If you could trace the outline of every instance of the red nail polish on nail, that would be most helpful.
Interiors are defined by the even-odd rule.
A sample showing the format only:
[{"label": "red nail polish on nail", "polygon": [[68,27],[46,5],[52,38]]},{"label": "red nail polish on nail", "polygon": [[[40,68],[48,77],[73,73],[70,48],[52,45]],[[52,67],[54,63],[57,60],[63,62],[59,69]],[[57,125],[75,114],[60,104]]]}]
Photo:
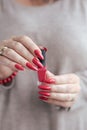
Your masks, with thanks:
[{"label": "red nail polish on nail", "polygon": [[37,68],[33,65],[31,63],[27,62],[26,65],[28,68],[33,70],[38,71],[38,68]]},{"label": "red nail polish on nail", "polygon": [[43,96],[39,96],[39,99],[44,100],[48,100],[48,98]]},{"label": "red nail polish on nail", "polygon": [[44,58],[39,50],[35,50],[34,52],[37,57],[42,60],[44,59]]},{"label": "red nail polish on nail", "polygon": [[46,79],[43,81],[49,84],[55,84],[55,80],[53,79]]},{"label": "red nail polish on nail", "polygon": [[48,96],[49,98],[50,94],[51,93],[41,91],[37,92],[41,95],[46,96]]},{"label": "red nail polish on nail", "polygon": [[39,89],[46,90],[51,90],[51,87],[47,86],[43,86],[42,85],[38,86]]},{"label": "red nail polish on nail", "polygon": [[32,62],[40,68],[44,67],[43,66],[40,62],[35,56],[32,61]]},{"label": "red nail polish on nail", "polygon": [[21,65],[17,64],[15,64],[15,68],[19,70],[22,70],[23,72],[24,69]]}]

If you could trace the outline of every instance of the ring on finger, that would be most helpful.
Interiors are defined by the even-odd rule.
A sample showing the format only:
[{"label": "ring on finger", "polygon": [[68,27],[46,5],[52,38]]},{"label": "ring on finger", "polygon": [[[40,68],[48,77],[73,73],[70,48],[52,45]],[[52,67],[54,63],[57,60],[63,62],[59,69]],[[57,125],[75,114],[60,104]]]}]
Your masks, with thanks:
[{"label": "ring on finger", "polygon": [[0,48],[0,56],[3,56],[4,55],[4,51],[9,47],[3,46],[1,47]]}]

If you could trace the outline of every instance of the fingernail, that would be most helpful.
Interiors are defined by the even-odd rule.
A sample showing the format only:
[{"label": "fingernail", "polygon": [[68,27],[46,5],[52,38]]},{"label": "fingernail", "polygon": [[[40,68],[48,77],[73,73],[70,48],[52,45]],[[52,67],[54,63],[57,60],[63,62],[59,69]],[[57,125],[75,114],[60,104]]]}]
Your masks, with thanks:
[{"label": "fingernail", "polygon": [[39,50],[35,50],[34,52],[37,57],[42,60],[44,59],[44,58]]},{"label": "fingernail", "polygon": [[44,100],[48,100],[48,98],[43,96],[39,96],[39,99]]},{"label": "fingernail", "polygon": [[40,62],[35,56],[32,61],[32,62],[40,68],[44,67],[43,66]]},{"label": "fingernail", "polygon": [[40,86],[42,85],[38,86],[39,89],[46,90],[51,90],[51,87],[47,86]]},{"label": "fingernail", "polygon": [[41,95],[46,96],[48,96],[49,98],[50,94],[51,93],[41,91],[37,92]]},{"label": "fingernail", "polygon": [[15,67],[16,69],[24,71],[24,69],[21,65],[17,64],[15,64]]},{"label": "fingernail", "polygon": [[46,79],[43,81],[49,84],[55,84],[55,80],[53,79]]},{"label": "fingernail", "polygon": [[26,65],[28,68],[33,70],[38,71],[38,68],[37,68],[33,65],[31,63],[27,62]]}]

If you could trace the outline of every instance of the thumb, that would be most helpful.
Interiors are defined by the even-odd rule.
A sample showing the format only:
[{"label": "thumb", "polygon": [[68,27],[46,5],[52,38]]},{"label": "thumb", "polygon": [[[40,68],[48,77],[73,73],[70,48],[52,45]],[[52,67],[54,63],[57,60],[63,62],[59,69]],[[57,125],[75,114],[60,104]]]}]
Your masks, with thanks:
[{"label": "thumb", "polygon": [[55,75],[49,71],[47,69],[46,74],[46,79],[49,79],[54,77]]}]

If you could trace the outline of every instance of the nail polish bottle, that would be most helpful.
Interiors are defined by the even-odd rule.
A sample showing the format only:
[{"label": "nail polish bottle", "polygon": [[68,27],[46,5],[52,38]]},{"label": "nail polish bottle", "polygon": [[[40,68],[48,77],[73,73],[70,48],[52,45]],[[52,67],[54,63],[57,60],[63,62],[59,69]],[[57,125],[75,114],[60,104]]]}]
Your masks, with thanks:
[{"label": "nail polish bottle", "polygon": [[43,47],[42,49],[41,47],[42,56],[43,54],[44,59],[39,59],[43,66],[43,67],[38,69],[38,79],[40,82],[44,82],[46,78],[46,69],[47,71],[46,64],[46,53],[47,49]]},{"label": "nail polish bottle", "polygon": [[[38,81],[39,79],[38,85],[40,85],[40,83],[45,81],[46,79],[46,73],[47,69],[46,64],[46,53],[47,49],[45,48],[41,48],[42,56],[43,54],[44,59],[40,60],[42,59],[39,59],[43,66],[42,68],[39,68],[37,72],[38,72]],[[64,110],[69,111],[70,109],[70,107],[68,108],[61,107],[57,105],[55,105],[56,110]]]}]

